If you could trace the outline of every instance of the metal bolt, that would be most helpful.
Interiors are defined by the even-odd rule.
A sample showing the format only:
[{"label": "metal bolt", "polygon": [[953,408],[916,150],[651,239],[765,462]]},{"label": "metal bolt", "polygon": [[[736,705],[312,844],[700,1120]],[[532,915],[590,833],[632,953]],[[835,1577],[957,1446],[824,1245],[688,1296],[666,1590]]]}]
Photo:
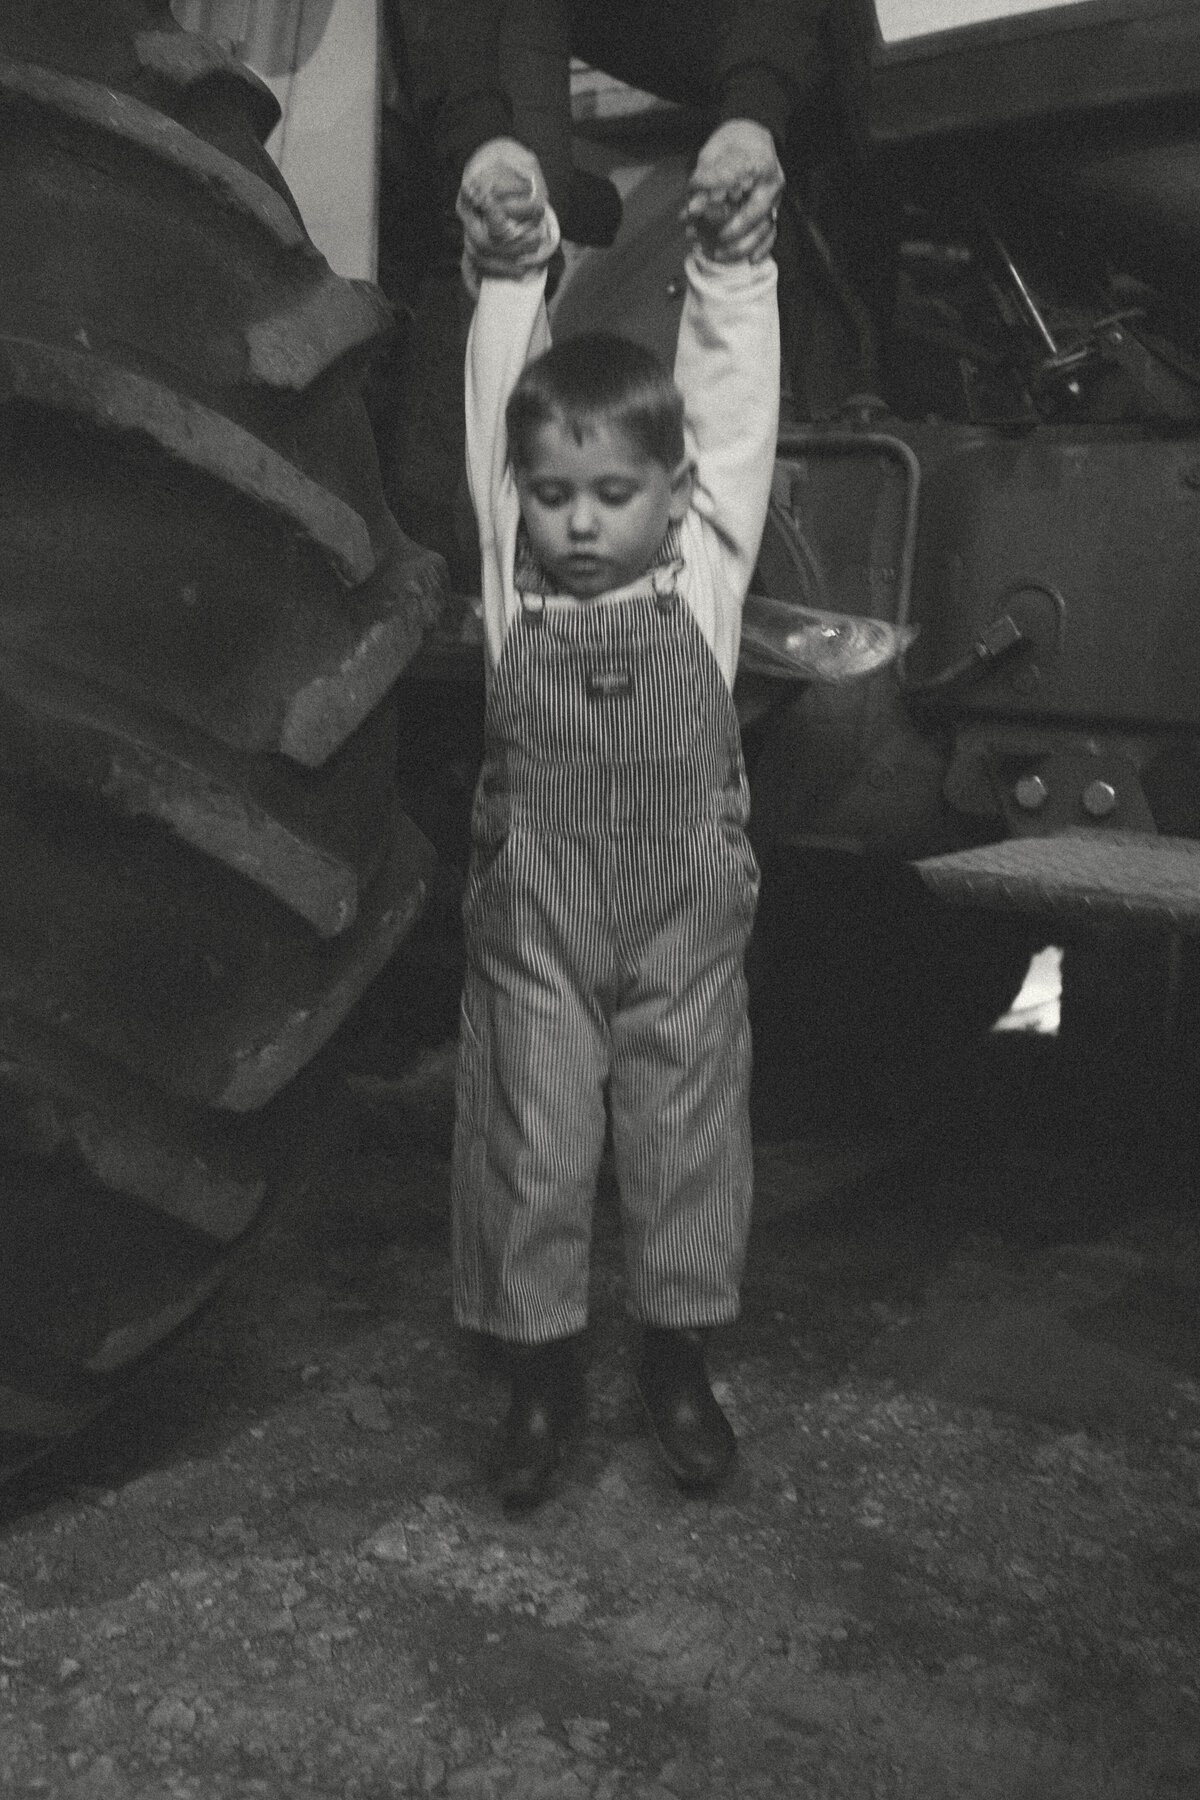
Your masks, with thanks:
[{"label": "metal bolt", "polygon": [[1015,784],[1014,793],[1017,804],[1024,810],[1033,812],[1042,808],[1048,800],[1050,791],[1046,781],[1038,773],[1021,777]]},{"label": "metal bolt", "polygon": [[1113,813],[1118,806],[1119,796],[1114,786],[1108,782],[1100,780],[1094,780],[1084,789],[1081,798],[1083,808],[1088,815],[1094,818],[1103,818]]}]

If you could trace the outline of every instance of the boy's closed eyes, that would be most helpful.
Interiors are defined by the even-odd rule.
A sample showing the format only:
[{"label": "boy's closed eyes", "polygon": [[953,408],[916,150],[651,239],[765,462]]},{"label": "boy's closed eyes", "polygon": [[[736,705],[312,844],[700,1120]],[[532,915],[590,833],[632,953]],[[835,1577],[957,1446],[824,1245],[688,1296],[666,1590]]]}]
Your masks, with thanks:
[{"label": "boy's closed eyes", "polygon": [[[565,483],[548,481],[530,483],[529,491],[536,502],[544,508],[553,509],[567,504],[573,497],[573,489]],[[620,507],[632,499],[640,491],[637,482],[607,482],[596,485],[596,496],[606,507]]]}]

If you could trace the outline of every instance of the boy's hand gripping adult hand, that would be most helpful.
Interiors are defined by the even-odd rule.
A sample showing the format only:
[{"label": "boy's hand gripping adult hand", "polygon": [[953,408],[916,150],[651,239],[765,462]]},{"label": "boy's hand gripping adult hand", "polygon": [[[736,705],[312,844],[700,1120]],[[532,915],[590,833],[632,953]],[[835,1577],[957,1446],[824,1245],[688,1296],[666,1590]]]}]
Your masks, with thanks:
[{"label": "boy's hand gripping adult hand", "polygon": [[762,261],[769,255],[775,240],[779,198],[785,181],[770,131],[753,121],[738,118],[719,125],[704,144],[691,179],[683,216],[690,242],[698,242],[707,255],[717,262]]},{"label": "boy's hand gripping adult hand", "polygon": [[558,247],[560,234],[538,158],[514,139],[501,138],[490,140],[474,153],[464,169],[456,209],[464,228],[463,278],[472,296],[477,296],[482,275],[517,278],[547,262]]}]

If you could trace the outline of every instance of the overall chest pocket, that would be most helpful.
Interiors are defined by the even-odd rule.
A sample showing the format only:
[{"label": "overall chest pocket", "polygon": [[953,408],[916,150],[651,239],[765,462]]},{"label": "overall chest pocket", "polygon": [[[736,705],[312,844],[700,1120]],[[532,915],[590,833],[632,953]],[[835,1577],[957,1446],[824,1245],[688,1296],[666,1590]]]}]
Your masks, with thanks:
[{"label": "overall chest pocket", "polygon": [[698,633],[673,633],[644,642],[580,651],[570,660],[570,704],[565,708],[556,753],[567,760],[589,760],[612,768],[652,766],[697,761],[714,732],[717,717],[707,690],[712,685],[705,657],[719,680],[711,655]]},{"label": "overall chest pocket", "polygon": [[683,765],[711,774],[717,748],[728,736],[731,705],[720,671],[705,639],[681,603],[666,614],[650,601],[567,616],[544,615],[539,623],[515,626],[506,642],[490,708],[491,742],[513,766],[541,767],[546,771],[584,768],[609,771]]}]

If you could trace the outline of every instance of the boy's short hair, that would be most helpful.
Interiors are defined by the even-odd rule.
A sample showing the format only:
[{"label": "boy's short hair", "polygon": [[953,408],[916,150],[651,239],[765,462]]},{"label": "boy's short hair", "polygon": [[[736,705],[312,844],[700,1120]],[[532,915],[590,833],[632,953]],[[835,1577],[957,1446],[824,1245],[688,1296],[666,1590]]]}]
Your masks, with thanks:
[{"label": "boy's short hair", "polygon": [[561,340],[526,366],[507,404],[505,416],[510,460],[518,472],[530,464],[535,433],[545,424],[559,420],[580,443],[598,422],[623,430],[642,454],[673,472],[684,459],[683,400],[672,379],[652,351],[631,339],[607,332],[587,332]]}]

